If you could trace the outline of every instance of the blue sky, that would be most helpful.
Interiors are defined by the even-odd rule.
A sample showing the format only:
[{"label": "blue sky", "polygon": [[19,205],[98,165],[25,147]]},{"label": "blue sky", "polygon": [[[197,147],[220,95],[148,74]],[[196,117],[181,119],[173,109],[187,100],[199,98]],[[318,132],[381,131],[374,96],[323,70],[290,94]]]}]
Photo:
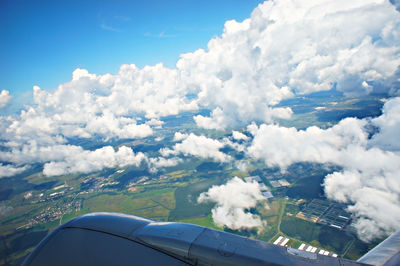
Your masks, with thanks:
[{"label": "blue sky", "polygon": [[225,0],[211,1],[207,0],[197,1],[193,0],[157,1],[63,1],[1,0],[0,5],[0,89],[9,90],[15,99],[32,90],[33,84],[47,90],[53,90],[58,84],[70,81],[72,71],[78,67],[87,69],[93,74],[116,73],[123,63],[133,63],[141,67],[162,62],[169,67],[173,67],[181,53],[190,52],[200,48],[206,48],[208,40],[214,36],[221,34],[224,22],[230,19],[242,20],[250,16],[252,11],[262,0]]}]

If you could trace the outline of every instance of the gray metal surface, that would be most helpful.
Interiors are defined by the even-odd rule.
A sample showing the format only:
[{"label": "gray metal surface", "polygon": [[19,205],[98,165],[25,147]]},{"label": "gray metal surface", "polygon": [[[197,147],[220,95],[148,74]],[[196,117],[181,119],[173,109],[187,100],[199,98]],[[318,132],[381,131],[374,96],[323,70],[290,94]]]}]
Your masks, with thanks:
[{"label": "gray metal surface", "polygon": [[400,265],[400,230],[386,239],[374,248],[359,259],[358,262],[360,262],[375,265],[396,266]]},{"label": "gray metal surface", "polygon": [[187,258],[189,257],[189,251],[192,244],[196,239],[205,229],[204,227],[189,224],[177,223],[150,223],[137,232],[134,236],[135,237],[151,246],[157,247],[163,250],[174,253]]},{"label": "gray metal surface", "polygon": [[155,222],[151,220],[141,217],[118,213],[112,213],[98,212],[84,215],[71,220],[62,226],[64,228],[68,227],[72,227],[85,228],[93,230],[101,231],[109,233],[120,236],[127,237],[133,234],[137,229],[141,228],[150,223]]},{"label": "gray metal surface", "polygon": [[186,265],[183,262],[163,253],[130,240],[113,235],[85,229],[75,228],[63,228],[56,232],[36,251],[25,261],[23,265],[41,266],[52,265],[62,266],[65,265],[143,265],[169,265],[173,266],[178,265]]},{"label": "gray metal surface", "polygon": [[210,229],[206,229],[193,243],[190,250],[190,259],[196,259],[201,262],[211,262],[215,265],[361,265],[355,262],[342,259],[319,255],[309,257],[296,254],[292,252],[288,252],[288,248],[274,245],[261,241],[254,240],[223,232]]},{"label": "gray metal surface", "polygon": [[94,213],[78,217],[62,225],[41,241],[34,251],[26,258],[22,265],[187,265],[182,260],[136,241],[132,238],[128,238],[137,230],[154,221],[140,217],[114,213]]},{"label": "gray metal surface", "polygon": [[180,223],[157,222],[136,216],[112,213],[95,213],[76,218],[67,223],[62,225],[42,241],[25,261],[23,265],[180,265],[184,264],[195,265],[344,265],[365,265],[365,264],[344,259],[325,256],[295,249],[278,246],[261,241],[253,240],[232,234],[195,225]]}]

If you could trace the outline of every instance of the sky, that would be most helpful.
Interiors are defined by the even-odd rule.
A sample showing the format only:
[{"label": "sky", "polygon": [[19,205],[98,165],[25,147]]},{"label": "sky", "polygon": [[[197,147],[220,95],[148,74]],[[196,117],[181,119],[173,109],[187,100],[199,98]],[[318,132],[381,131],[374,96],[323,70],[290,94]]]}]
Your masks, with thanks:
[{"label": "sky", "polygon": [[133,63],[140,67],[161,62],[168,67],[174,67],[181,53],[191,52],[199,48],[206,48],[207,43],[213,36],[220,35],[225,21],[231,19],[242,20],[250,15],[251,11],[262,1],[258,0],[231,0],[209,1],[183,0],[165,1],[161,0],[143,1],[93,1],[89,0],[85,1],[11,0],[1,0],[0,8],[0,89],[7,90],[15,96],[31,91],[33,86],[37,85],[46,90],[53,90],[60,84],[70,80],[72,71],[79,67],[99,74],[116,73],[122,64]]},{"label": "sky", "polygon": [[[53,6],[57,3],[1,1],[1,41],[0,110],[6,110],[15,99],[28,104],[19,112],[12,115],[0,115],[0,179],[22,174],[34,164],[43,164],[43,178],[74,173],[89,173],[107,168],[145,165],[154,173],[166,167],[178,165],[193,157],[233,164],[238,169],[246,169],[246,160],[263,160],[267,166],[278,167],[283,171],[293,163],[306,162],[341,166],[325,177],[323,185],[327,198],[348,204],[359,236],[366,241],[386,235],[400,228],[400,146],[398,140],[400,133],[400,13],[389,0],[271,0],[258,5],[256,1],[212,1],[147,2],[145,6],[133,2],[128,4],[117,2],[66,2],[61,6]],[[345,97],[358,97],[372,95],[385,95],[381,116],[361,119],[348,117],[327,128],[312,126],[303,130],[280,126],[278,121],[292,118],[293,110],[289,107],[279,107],[282,100],[333,89],[342,92]],[[200,201],[217,203],[212,215],[215,222],[239,229],[251,221],[254,226],[264,226],[264,222],[244,211],[258,200],[257,186],[244,186],[242,181],[233,179],[224,186],[204,193]],[[223,130],[223,136],[218,138],[205,129],[200,136],[186,128],[174,133],[173,140],[154,153],[135,152],[130,146],[111,147],[110,140],[128,140],[154,137],[154,142],[166,136],[158,136],[165,117],[177,115],[191,111],[197,128]],[[236,160],[221,150],[227,146],[244,153],[244,160]],[[102,142],[92,150],[78,144],[94,140]],[[32,103],[22,96],[26,91],[31,94]],[[234,199],[239,192],[236,202],[226,204],[226,198]],[[253,194],[250,205],[242,204]],[[209,114],[197,112],[202,109],[210,110]]]}]

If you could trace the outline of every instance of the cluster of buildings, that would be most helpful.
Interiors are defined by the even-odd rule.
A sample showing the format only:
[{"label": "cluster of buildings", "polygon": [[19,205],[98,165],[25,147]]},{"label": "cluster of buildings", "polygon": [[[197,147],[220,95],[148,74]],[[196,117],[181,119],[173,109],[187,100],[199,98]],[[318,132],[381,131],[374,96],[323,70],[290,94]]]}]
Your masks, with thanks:
[{"label": "cluster of buildings", "polygon": [[314,199],[309,203],[307,204],[303,210],[296,215],[296,217],[306,220],[325,225],[341,230],[343,230],[351,220],[351,215],[344,210],[346,206],[341,204],[319,199]]},{"label": "cluster of buildings", "polygon": [[134,189],[134,191],[132,191],[132,188],[135,188],[136,185],[141,184],[145,185],[148,184],[149,177],[147,176],[143,176],[139,178],[139,179],[135,181],[131,181],[127,186],[128,190],[131,190],[129,191],[133,192],[137,189]]},{"label": "cluster of buildings", "polygon": [[95,193],[99,192],[110,191],[110,187],[112,187],[117,185],[120,183],[117,181],[113,181],[112,179],[103,177],[90,177],[86,179],[81,183],[80,191],[86,191],[90,193]]},{"label": "cluster of buildings", "polygon": [[304,243],[302,243],[299,247],[298,249],[313,253],[317,253],[321,255],[336,257],[338,256],[337,254],[329,251],[308,245]]},{"label": "cluster of buildings", "polygon": [[71,186],[66,185],[68,184],[64,184],[53,188],[47,192],[43,191],[40,193],[30,191],[28,192],[23,196],[25,200],[31,200],[31,203],[34,204],[42,202],[46,202],[58,200],[59,199],[66,195],[68,191],[75,189]]},{"label": "cluster of buildings", "polygon": [[283,246],[287,246],[287,242],[288,243],[290,239],[282,236],[280,236],[272,243],[275,245]]},{"label": "cluster of buildings", "polygon": [[81,203],[80,201],[74,202],[73,200],[68,202],[66,202],[62,200],[57,202],[53,206],[49,207],[48,207],[40,212],[40,214],[33,218],[27,223],[23,225],[16,229],[31,227],[38,224],[42,224],[56,220],[60,219],[63,215],[69,213],[73,211],[79,211],[81,207]]},{"label": "cluster of buildings", "polygon": [[[303,243],[299,246],[298,250],[314,253],[320,254],[320,255],[336,257],[338,256],[337,254],[323,249],[319,248]],[[272,243],[275,245],[286,247],[288,246],[288,241],[289,243],[290,239],[282,236],[280,236]]]},{"label": "cluster of buildings", "polygon": [[34,192],[28,192],[24,195],[24,199],[26,200],[30,199],[32,204],[43,202],[48,202],[48,207],[42,210],[39,214],[32,218],[25,224],[16,229],[31,227],[35,225],[49,222],[60,219],[63,215],[75,211],[80,211],[81,207],[81,200],[76,200],[77,196],[85,192],[81,192],[74,194],[69,194],[66,192],[73,190],[73,187],[68,185],[69,184],[65,183],[64,184],[54,187],[50,190],[42,192],[38,194]]}]

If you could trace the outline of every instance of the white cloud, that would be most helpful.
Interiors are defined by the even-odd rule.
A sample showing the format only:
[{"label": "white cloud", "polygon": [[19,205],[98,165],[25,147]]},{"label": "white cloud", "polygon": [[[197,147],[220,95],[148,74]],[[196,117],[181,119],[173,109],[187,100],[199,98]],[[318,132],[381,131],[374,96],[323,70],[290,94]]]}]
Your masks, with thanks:
[{"label": "white cloud", "polygon": [[213,202],[217,204],[212,210],[212,217],[215,224],[219,226],[225,226],[231,229],[237,230],[238,229],[250,229],[255,227],[261,229],[266,223],[262,221],[259,216],[248,212],[249,209],[255,207],[258,202],[264,200],[264,198],[261,193],[258,183],[254,182],[250,183],[245,182],[237,177],[234,177],[225,184],[218,186],[213,186],[206,192],[201,193],[198,199],[198,203],[209,202]]},{"label": "white cloud", "polygon": [[165,123],[157,118],[153,118],[151,119],[150,120],[146,122],[146,125],[152,126],[156,128],[162,128],[162,125]]},{"label": "white cloud", "polygon": [[296,95],[335,88],[349,95],[367,94],[375,90],[382,90],[396,95],[399,88],[392,85],[398,82],[398,68],[400,64],[400,15],[388,1],[376,0],[336,1],[332,0],[316,1],[302,1],[272,0],[260,5],[252,12],[251,17],[242,22],[226,21],[223,36],[212,39],[208,44],[208,51],[200,50],[193,53],[184,54],[177,64],[178,69],[182,74],[183,81],[197,89],[200,104],[214,109],[209,117],[199,116],[195,118],[198,125],[205,128],[220,128],[233,127],[255,121],[272,122],[276,116],[282,118],[289,118],[292,110],[273,107],[282,100]]},{"label": "white cloud", "polygon": [[[234,122],[229,116],[226,116],[222,109],[220,107],[216,107],[212,112],[210,117],[207,117],[200,115],[195,116],[194,119],[197,125],[200,127],[207,129],[222,129],[226,128],[229,124]],[[229,120],[232,120],[232,122],[229,122]]]},{"label": "white cloud", "polygon": [[347,118],[331,128],[325,130],[314,126],[310,127],[305,130],[298,130],[295,128],[280,127],[279,125],[270,125],[262,124],[254,136],[252,143],[247,152],[251,157],[264,158],[267,164],[271,166],[278,166],[285,168],[294,162],[299,161],[304,161],[324,163],[333,161],[340,162],[342,153],[354,146],[360,145],[365,146],[367,142],[367,133],[363,131],[363,126],[367,123],[363,120],[359,120],[354,118]]},{"label": "white cloud", "polygon": [[190,101],[186,98],[187,88],[180,81],[180,73],[175,69],[169,69],[160,64],[153,66],[145,66],[142,70],[133,65],[123,65],[117,75],[113,76],[113,83],[111,88],[111,92],[108,96],[98,99],[99,104],[107,106],[114,113],[122,115],[132,113],[144,113],[147,118],[157,118],[162,116],[175,115],[182,111],[193,110],[197,110],[198,107],[195,101]]},{"label": "white cloud", "polygon": [[222,139],[221,142],[222,144],[223,142],[224,146],[229,146],[240,152],[245,151],[246,147],[246,143],[240,144],[242,143],[235,142],[230,139],[232,138],[226,138],[226,137]]},{"label": "white cloud", "polygon": [[[130,118],[123,117],[117,118],[108,110],[104,110],[101,116],[97,116],[88,122],[83,130],[91,135],[97,134],[103,136],[107,136],[107,138],[117,136],[120,138],[141,138],[146,137],[153,134],[153,131],[149,125],[149,124],[143,124],[137,125],[135,120]],[[154,125],[155,121],[149,123]],[[160,123],[156,123],[157,125]]]},{"label": "white cloud", "polygon": [[10,165],[3,165],[1,162],[0,165],[0,178],[2,177],[6,177],[13,176],[17,174],[21,173],[28,169],[28,166],[17,167]]},{"label": "white cloud", "polygon": [[235,140],[247,140],[250,138],[248,137],[244,134],[238,131],[232,131],[232,135]]},{"label": "white cloud", "polygon": [[157,142],[159,142],[163,140],[164,138],[160,136],[156,137],[154,140]]},{"label": "white cloud", "polygon": [[391,3],[395,6],[398,11],[400,11],[400,1],[398,0],[390,0]]},{"label": "white cloud", "polygon": [[[196,103],[186,100],[186,90],[180,89],[176,81],[176,70],[167,69],[161,65],[139,69],[133,65],[123,65],[117,75],[106,74],[101,76],[89,73],[86,69],[77,69],[73,72],[71,81],[61,85],[52,92],[47,92],[34,85],[33,91],[34,105],[26,107],[19,115],[6,117],[2,116],[0,120],[2,146],[6,148],[0,152],[0,159],[6,162],[22,165],[38,162],[43,163],[49,163],[46,167],[46,173],[53,173],[50,169],[61,169],[60,173],[83,170],[85,173],[91,169],[99,169],[99,167],[91,166],[85,166],[81,168],[70,169],[70,163],[63,161],[71,154],[77,154],[83,158],[92,154],[78,146],[68,145],[69,138],[99,138],[107,141],[112,138],[141,138],[153,135],[153,128],[160,128],[164,122],[159,120],[159,116],[176,114],[183,110],[197,109]],[[140,123],[142,115],[149,118]]]},{"label": "white cloud", "polygon": [[198,136],[192,133],[191,133],[180,143],[175,144],[172,149],[165,148],[160,150],[161,155],[165,157],[165,156],[182,154],[186,156],[190,155],[195,156],[202,158],[210,158],[220,162],[226,162],[232,159],[231,157],[218,150],[224,147],[223,143],[213,139],[202,136]]},{"label": "white cloud", "polygon": [[4,151],[0,152],[0,160],[10,162],[16,164],[25,164],[42,163],[50,161],[61,161],[70,156],[82,153],[84,150],[80,146],[59,144],[53,145],[42,145],[33,140],[28,143],[21,146],[17,143],[15,145],[10,151]]},{"label": "white cloud", "polygon": [[175,132],[174,136],[173,141],[180,141],[185,139],[189,136],[188,135],[180,132]]},{"label": "white cloud", "polygon": [[[327,176],[324,183],[327,196],[331,198],[342,202],[353,203],[349,208],[356,218],[355,225],[361,238],[367,241],[371,240],[377,237],[382,237],[391,232],[400,228],[400,219],[399,182],[396,180],[400,171],[392,173],[385,172],[379,176],[372,176],[367,172],[350,171],[338,172],[333,173]],[[392,184],[398,188],[388,188]]]},{"label": "white cloud", "polygon": [[9,92],[8,90],[2,90],[0,94],[0,110],[6,107],[10,102],[12,97]]},{"label": "white cloud", "polygon": [[87,173],[100,170],[104,168],[108,168],[123,167],[129,165],[139,166],[141,162],[146,160],[146,156],[142,153],[134,153],[130,148],[123,146],[116,151],[111,146],[108,146],[92,151],[81,150],[80,147],[75,150],[79,152],[68,154],[60,161],[52,161],[44,165],[43,173],[47,176],[62,175],[72,173]]},{"label": "white cloud", "polygon": [[[252,157],[264,159],[269,166],[278,166],[284,169],[292,163],[301,162],[332,163],[343,167],[343,171],[330,174],[326,177],[324,186],[327,196],[332,199],[350,204],[349,210],[355,215],[356,220],[355,224],[361,239],[370,240],[392,232],[400,228],[400,182],[398,178],[400,174],[400,149],[395,143],[400,131],[400,119],[398,119],[398,109],[400,102],[400,98],[393,98],[385,103],[382,115],[372,120],[364,119],[346,118],[333,127],[326,129],[315,127],[310,127],[305,130],[262,124],[259,128],[253,124],[248,130],[255,136],[247,150],[247,154]],[[370,140],[367,129],[372,125],[379,128]]]},{"label": "white cloud", "polygon": [[1,166],[0,169],[1,174],[10,173],[16,174],[26,170],[28,166],[18,167],[14,165],[40,163],[44,163],[43,174],[47,176],[56,175],[62,175],[72,173],[86,173],[101,170],[105,168],[123,167],[127,165],[134,165],[139,166],[141,162],[147,160],[146,156],[142,153],[134,153],[131,148],[125,146],[119,147],[116,152],[112,146],[106,146],[92,151],[86,150],[79,146],[62,144],[48,145],[41,145],[34,141],[31,141],[27,144],[25,144],[21,147],[17,144],[9,151],[0,152],[0,160],[13,163],[12,165]]},{"label": "white cloud", "polygon": [[380,147],[385,150],[400,151],[399,132],[400,134],[400,98],[394,98],[384,104],[383,110],[383,114],[380,116],[372,120],[373,125],[377,126],[379,129],[379,134],[374,135],[370,143],[373,147],[374,146]]},{"label": "white cloud", "polygon": [[[275,106],[282,100],[300,94],[329,89],[334,87],[350,95],[366,93],[376,90],[397,95],[400,58],[400,15],[388,1],[374,0],[341,1],[327,0],[315,2],[296,0],[271,0],[259,5],[252,13],[251,17],[241,22],[227,21],[222,35],[209,41],[207,51],[201,49],[191,53],[183,54],[174,69],[169,69],[160,64],[139,68],[134,65],[122,65],[117,74],[96,75],[84,69],[76,69],[72,74],[72,80],[49,92],[33,86],[33,104],[16,116],[1,119],[1,138],[14,155],[32,145],[43,148],[66,144],[70,138],[140,138],[152,135],[153,130],[162,126],[161,117],[207,108],[212,110],[210,117],[199,115],[193,118],[200,127],[220,129],[245,125],[253,121],[271,123],[277,118],[290,118],[292,109]],[[10,98],[8,91],[2,90],[0,98],[0,107],[6,105]],[[206,155],[221,161],[228,159],[216,150],[212,155]],[[182,148],[181,153],[196,155]],[[30,161],[16,160],[29,165]],[[147,118],[141,123],[137,122],[143,117]],[[199,152],[198,156],[204,156],[205,152]],[[383,145],[383,140],[375,139]]]},{"label": "white cloud", "polygon": [[170,167],[175,166],[183,161],[182,159],[174,157],[172,158],[168,158],[159,157],[155,158],[150,158],[149,157],[148,162],[150,169],[151,172],[157,172],[159,168],[166,167]]}]

